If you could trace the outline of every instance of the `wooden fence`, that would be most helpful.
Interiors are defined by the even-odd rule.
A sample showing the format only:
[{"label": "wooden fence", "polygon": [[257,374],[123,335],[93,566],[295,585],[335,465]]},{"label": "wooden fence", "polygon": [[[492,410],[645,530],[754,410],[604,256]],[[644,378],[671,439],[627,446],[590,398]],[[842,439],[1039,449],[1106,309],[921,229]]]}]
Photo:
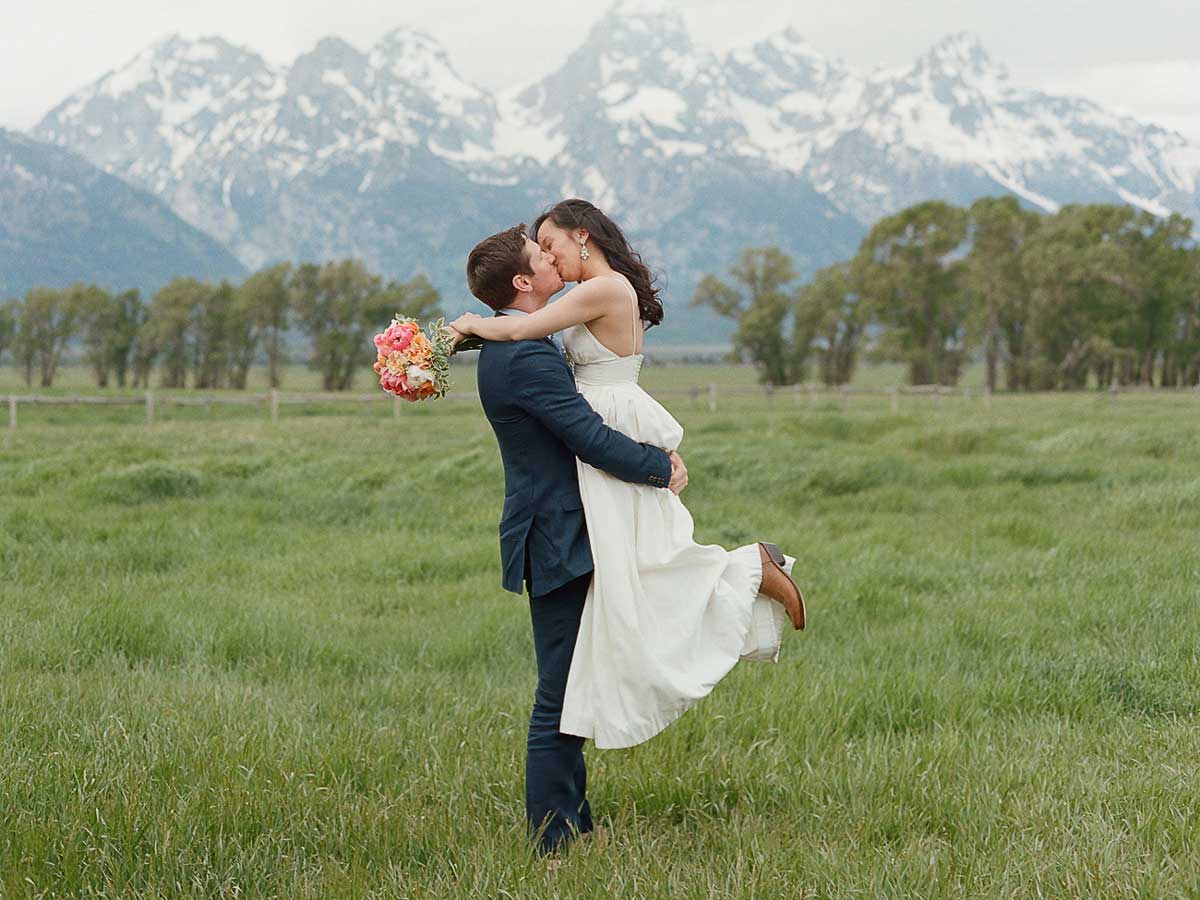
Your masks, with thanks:
[{"label": "wooden fence", "polygon": [[[893,412],[898,411],[902,398],[909,397],[927,401],[936,409],[945,400],[956,398],[980,401],[986,409],[992,406],[993,394],[984,387],[952,387],[936,385],[865,387],[802,384],[782,386],[723,385],[711,384],[656,388],[650,391],[658,399],[688,398],[693,406],[701,405],[716,413],[725,403],[752,398],[765,399],[768,405],[783,403],[798,407],[815,407],[825,400],[834,400],[845,410],[854,396],[886,396]],[[187,407],[256,406],[274,422],[279,421],[282,407],[311,404],[342,404],[351,405],[391,403],[394,417],[400,416],[407,402],[378,391],[367,394],[331,393],[288,393],[274,390],[263,394],[223,394],[193,395],[144,393],[123,395],[7,395],[9,429],[18,428],[20,405],[51,406],[131,406],[144,408],[145,424],[154,425],[157,410],[168,406]],[[1168,389],[1133,386],[1113,387],[1103,392],[1091,392],[1091,396],[1107,396],[1113,404],[1120,394],[1200,394],[1200,387]],[[477,402],[475,392],[449,393],[444,400]],[[1022,394],[1006,394],[1002,396],[1026,396]]]}]

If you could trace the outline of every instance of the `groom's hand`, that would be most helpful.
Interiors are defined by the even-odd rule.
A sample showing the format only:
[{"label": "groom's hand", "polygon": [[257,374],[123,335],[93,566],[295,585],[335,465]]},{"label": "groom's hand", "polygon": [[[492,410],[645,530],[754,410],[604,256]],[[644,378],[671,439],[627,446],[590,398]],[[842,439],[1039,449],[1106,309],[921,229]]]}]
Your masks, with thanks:
[{"label": "groom's hand", "polygon": [[676,451],[670,451],[669,455],[669,459],[671,463],[671,476],[668,488],[678,496],[688,483],[687,470],[682,458]]}]

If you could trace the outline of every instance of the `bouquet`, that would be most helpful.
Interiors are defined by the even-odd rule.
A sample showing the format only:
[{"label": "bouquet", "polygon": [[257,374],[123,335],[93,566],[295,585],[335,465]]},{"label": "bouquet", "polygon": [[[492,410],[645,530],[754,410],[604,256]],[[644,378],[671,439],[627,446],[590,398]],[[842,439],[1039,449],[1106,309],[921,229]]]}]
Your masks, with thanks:
[{"label": "bouquet", "polygon": [[396,316],[383,332],[374,336],[377,358],[373,368],[380,378],[380,385],[386,391],[411,402],[445,395],[449,387],[449,358],[453,351],[452,342],[442,319],[430,324],[424,333],[414,319]]}]

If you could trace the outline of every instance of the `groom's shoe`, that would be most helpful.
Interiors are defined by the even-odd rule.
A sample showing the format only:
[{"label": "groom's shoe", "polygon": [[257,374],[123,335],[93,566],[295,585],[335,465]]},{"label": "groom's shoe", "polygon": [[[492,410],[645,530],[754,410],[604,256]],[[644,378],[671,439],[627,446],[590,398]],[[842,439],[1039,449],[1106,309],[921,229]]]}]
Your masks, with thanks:
[{"label": "groom's shoe", "polygon": [[784,569],[785,559],[777,545],[771,543],[759,542],[760,555],[762,560],[762,577],[760,592],[781,604],[787,612],[795,629],[804,630],[806,623],[806,611],[803,595],[794,581]]}]

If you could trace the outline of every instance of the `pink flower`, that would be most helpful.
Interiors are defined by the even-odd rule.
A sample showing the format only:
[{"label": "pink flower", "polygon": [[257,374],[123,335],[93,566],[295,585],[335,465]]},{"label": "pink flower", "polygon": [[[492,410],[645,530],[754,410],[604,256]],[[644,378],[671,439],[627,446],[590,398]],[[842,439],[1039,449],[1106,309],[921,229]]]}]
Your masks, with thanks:
[{"label": "pink flower", "polygon": [[404,396],[412,392],[412,388],[407,377],[403,372],[397,373],[384,368],[380,373],[380,384],[383,389],[398,396]]},{"label": "pink flower", "polygon": [[402,351],[406,349],[421,329],[413,322],[393,322],[376,340],[377,347],[382,351]]}]

